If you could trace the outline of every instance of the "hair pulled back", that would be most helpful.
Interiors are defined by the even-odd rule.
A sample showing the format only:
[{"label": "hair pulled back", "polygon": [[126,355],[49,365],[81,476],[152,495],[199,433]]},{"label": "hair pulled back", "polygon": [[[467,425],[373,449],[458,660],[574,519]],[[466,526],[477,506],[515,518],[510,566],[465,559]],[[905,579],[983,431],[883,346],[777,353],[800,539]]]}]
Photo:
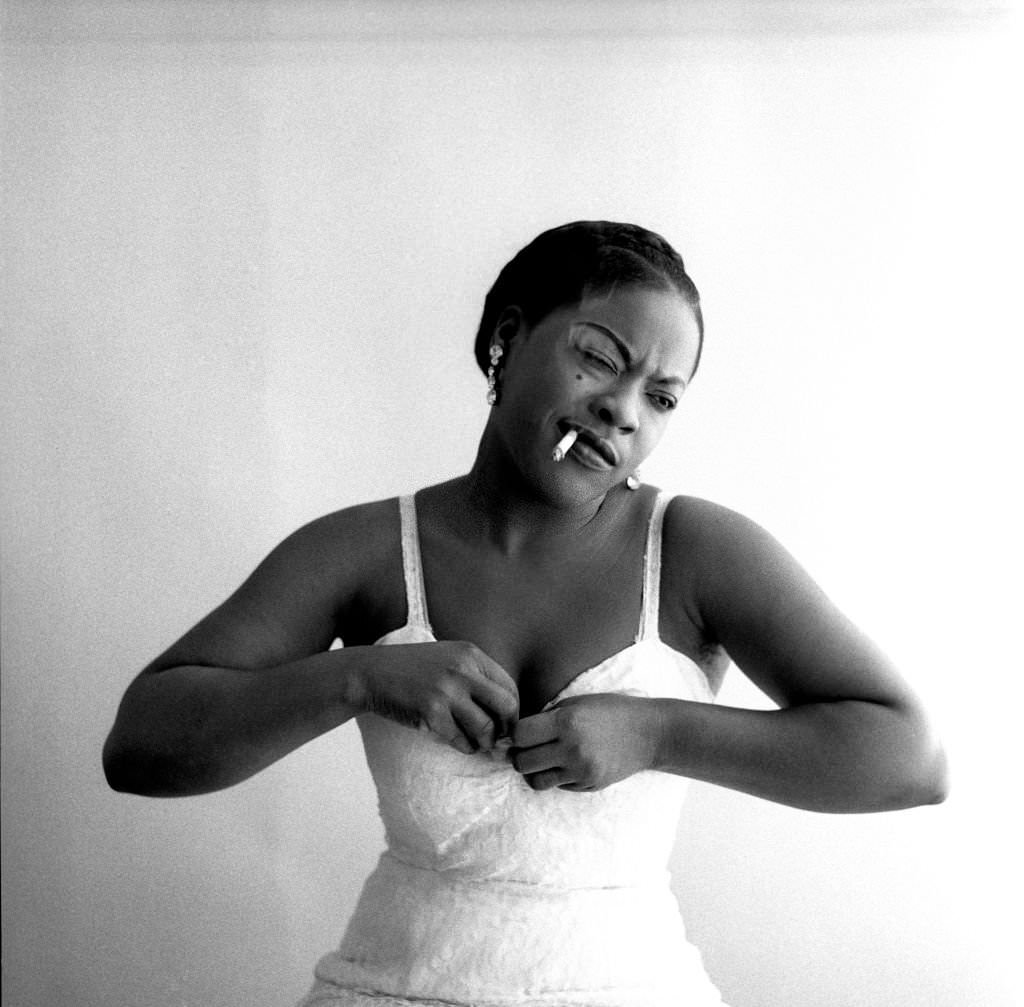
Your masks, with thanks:
[{"label": "hair pulled back", "polygon": [[703,322],[698,291],[686,272],[682,258],[662,236],[634,224],[603,221],[577,221],[545,231],[524,247],[505,266],[487,295],[475,343],[475,359],[485,375],[490,364],[489,350],[494,331],[503,310],[513,305],[519,308],[531,329],[554,309],[570,304],[578,304],[585,295],[606,293],[618,286],[636,286],[677,291],[693,311],[698,325],[699,339],[696,370],[703,344]]}]

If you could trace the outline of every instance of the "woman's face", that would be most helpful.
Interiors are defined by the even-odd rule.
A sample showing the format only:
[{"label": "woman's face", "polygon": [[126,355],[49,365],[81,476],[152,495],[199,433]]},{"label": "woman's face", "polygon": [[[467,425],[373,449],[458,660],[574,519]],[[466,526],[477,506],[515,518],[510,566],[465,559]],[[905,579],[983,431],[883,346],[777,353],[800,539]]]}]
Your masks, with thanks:
[{"label": "woman's face", "polygon": [[[557,308],[530,330],[522,323],[506,342],[499,404],[492,417],[506,450],[528,481],[545,488],[545,495],[574,500],[591,499],[625,480],[649,455],[659,441],[696,365],[700,332],[692,309],[677,292],[630,286],[605,294],[586,295],[579,305]],[[578,439],[560,464],[552,460],[552,449],[569,429],[579,430]]]}]

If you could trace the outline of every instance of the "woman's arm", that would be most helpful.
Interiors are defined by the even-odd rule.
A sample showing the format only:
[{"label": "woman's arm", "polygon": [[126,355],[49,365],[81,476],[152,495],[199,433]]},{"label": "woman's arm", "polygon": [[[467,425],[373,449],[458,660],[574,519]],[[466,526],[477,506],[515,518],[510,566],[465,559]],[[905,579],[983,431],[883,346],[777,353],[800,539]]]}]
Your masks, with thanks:
[{"label": "woman's arm", "polygon": [[145,671],[128,687],[102,754],[107,783],[115,790],[154,797],[189,796],[215,791],[242,781],[299,747],[360,712],[348,699],[346,687],[360,658],[356,652],[330,652],[271,668],[259,669],[184,664]]},{"label": "woman's arm", "polygon": [[945,758],[916,697],[881,653],[835,607],[796,562],[767,532],[738,514],[702,501],[679,497],[670,507],[665,526],[662,624],[675,618],[700,628],[705,641],[723,646],[741,669],[781,707],[775,711],[747,710],[686,701],[609,695],[576,697],[517,725],[515,763],[535,788],[598,789],[644,768],[672,772],[805,809],[833,812],[879,811],[942,801],[947,789]]},{"label": "woman's arm", "polygon": [[653,766],[791,805],[819,811],[860,812],[900,808],[942,801],[947,790],[946,760],[919,701],[884,655],[835,606],[781,545],[751,520],[705,501],[682,498],[675,500],[666,519],[666,548],[692,564],[684,604],[709,641],[722,645],[740,669],[781,707],[775,711],[758,711],[657,700],[658,743]]},{"label": "woman's arm", "polygon": [[360,646],[326,650],[353,617],[348,614],[366,579],[383,579],[379,542],[396,540],[397,528],[387,529],[383,503],[334,514],[299,530],[273,551],[239,590],[145,669],[128,687],[103,752],[104,770],[113,789],[152,796],[194,795],[226,787],[245,779],[309,741],[363,711],[376,712],[410,726],[424,726],[461,750],[490,746],[516,708],[515,686],[501,668],[469,643],[422,644],[382,647]]},{"label": "woman's arm", "polygon": [[942,802],[947,789],[944,759],[938,746],[930,737],[919,710],[908,706],[854,699],[805,704],[773,711],[758,711],[669,700],[652,700],[649,714],[658,742],[649,767],[713,783],[776,802],[813,811],[839,813],[884,811]]},{"label": "woman's arm", "polygon": [[[352,716],[356,711],[346,703],[339,677],[331,672],[339,662],[327,650],[333,640],[341,601],[357,592],[360,555],[335,551],[346,542],[345,525],[372,520],[368,514],[322,519],[298,531],[279,545],[229,599],[213,611],[143,670],[127,688],[102,755],[108,781],[114,789],[156,796],[185,795],[210,791],[238,782],[300,745]],[[330,577],[321,557],[333,551],[340,561]]]}]

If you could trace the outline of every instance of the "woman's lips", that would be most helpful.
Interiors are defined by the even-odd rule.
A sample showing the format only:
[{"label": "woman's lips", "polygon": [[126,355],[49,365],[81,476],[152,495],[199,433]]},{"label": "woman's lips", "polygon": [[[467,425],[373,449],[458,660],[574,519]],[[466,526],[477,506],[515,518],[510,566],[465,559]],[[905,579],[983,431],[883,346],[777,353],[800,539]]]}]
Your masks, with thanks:
[{"label": "woman's lips", "polygon": [[578,431],[578,437],[567,453],[572,456],[579,462],[587,467],[602,470],[608,470],[616,467],[618,463],[618,456],[612,445],[607,441],[588,428],[576,423],[569,422],[562,425],[563,432],[572,429]]},{"label": "woman's lips", "polygon": [[604,471],[614,468],[609,462],[596,448],[580,436],[569,450],[568,455],[586,467]]}]

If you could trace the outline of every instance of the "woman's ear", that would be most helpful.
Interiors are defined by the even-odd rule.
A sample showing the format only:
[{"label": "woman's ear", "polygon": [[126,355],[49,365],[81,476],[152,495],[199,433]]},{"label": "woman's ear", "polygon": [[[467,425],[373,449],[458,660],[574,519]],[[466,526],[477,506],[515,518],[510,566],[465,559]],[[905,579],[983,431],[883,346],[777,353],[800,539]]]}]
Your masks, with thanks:
[{"label": "woman's ear", "polygon": [[516,305],[509,305],[503,309],[496,322],[491,342],[501,345],[506,354],[510,351],[517,340],[526,333],[527,329],[525,318],[521,309]]}]

